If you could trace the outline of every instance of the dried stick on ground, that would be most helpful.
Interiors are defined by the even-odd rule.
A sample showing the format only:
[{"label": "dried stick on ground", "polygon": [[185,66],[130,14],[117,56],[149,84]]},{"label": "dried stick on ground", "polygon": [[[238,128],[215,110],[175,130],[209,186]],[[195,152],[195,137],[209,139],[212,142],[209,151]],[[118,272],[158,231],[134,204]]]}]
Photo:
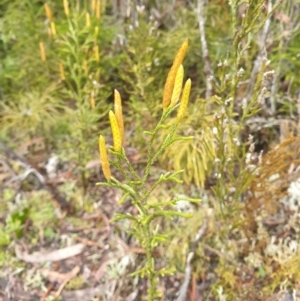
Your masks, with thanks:
[{"label": "dried stick on ground", "polygon": [[211,77],[213,77],[213,72],[211,66],[208,49],[205,32],[205,22],[203,14],[204,4],[205,0],[197,0],[197,18],[199,27],[200,37],[202,49],[202,56],[204,63],[204,73],[206,77],[206,99],[210,98],[212,94],[212,88]]},{"label": "dried stick on ground", "polygon": [[179,292],[179,295],[176,301],[185,301],[188,288],[191,276],[192,269],[191,264],[193,258],[198,244],[200,240],[204,235],[206,231],[207,227],[207,220],[204,220],[204,221],[195,238],[193,244],[189,253],[187,257],[185,272],[185,278]]},{"label": "dried stick on ground", "polygon": [[49,261],[51,262],[55,262],[64,260],[74,256],[76,256],[82,253],[85,246],[85,244],[80,243],[74,245],[56,250],[45,252],[36,252],[32,254],[28,254],[28,253],[22,251],[21,247],[18,245],[15,246],[15,251],[16,257],[20,260],[27,262],[34,263],[40,263]]},{"label": "dried stick on ground", "polygon": [[62,292],[67,283],[71,280],[76,277],[80,270],[79,266],[75,266],[70,273],[68,273],[65,279],[61,285],[60,286],[58,290],[55,294],[55,298],[58,298]]}]

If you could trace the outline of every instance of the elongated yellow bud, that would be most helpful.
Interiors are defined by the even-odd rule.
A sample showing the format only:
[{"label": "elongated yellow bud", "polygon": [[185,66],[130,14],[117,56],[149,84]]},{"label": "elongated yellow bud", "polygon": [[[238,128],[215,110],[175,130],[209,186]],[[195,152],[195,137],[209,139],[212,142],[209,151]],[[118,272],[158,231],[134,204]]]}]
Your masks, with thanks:
[{"label": "elongated yellow bud", "polygon": [[94,46],[94,51],[95,59],[98,63],[99,61],[99,46],[97,45]]},{"label": "elongated yellow bud", "polygon": [[101,13],[101,0],[97,0],[96,3],[96,18],[99,19],[100,19]]},{"label": "elongated yellow bud", "polygon": [[52,36],[56,36],[56,27],[54,22],[52,22],[50,23],[51,31]]},{"label": "elongated yellow bud", "polygon": [[96,0],[92,0],[91,3],[91,10],[94,12],[96,9]]},{"label": "elongated yellow bud", "polygon": [[94,109],[95,109],[96,105],[95,104],[95,94],[94,90],[91,91],[90,100],[91,108]]},{"label": "elongated yellow bud", "polygon": [[46,3],[45,2],[44,6],[47,19],[50,21],[52,20],[52,12],[50,6]]},{"label": "elongated yellow bud", "polygon": [[122,103],[120,94],[115,88],[114,93],[114,110],[115,114],[119,127],[121,136],[122,144],[124,143],[124,125],[122,109]]},{"label": "elongated yellow bud", "polygon": [[59,71],[61,80],[65,80],[66,79],[63,65],[62,63],[59,63]]},{"label": "elongated yellow bud", "polygon": [[39,43],[40,53],[41,59],[44,63],[46,60],[46,55],[44,46],[43,42],[41,42]]},{"label": "elongated yellow bud", "polygon": [[99,28],[97,25],[94,30],[94,33],[97,38],[99,32]]},{"label": "elongated yellow bud", "polygon": [[66,16],[69,16],[69,5],[68,0],[63,0],[64,11]]},{"label": "elongated yellow bud", "polygon": [[183,79],[184,73],[184,69],[182,65],[179,67],[176,74],[174,87],[172,95],[171,102],[170,106],[173,107],[178,101],[182,88]]},{"label": "elongated yellow bud", "polygon": [[90,19],[90,15],[87,11],[86,13],[86,26],[89,27],[90,27],[91,24]]},{"label": "elongated yellow bud", "polygon": [[99,141],[99,145],[100,159],[101,163],[100,161],[102,167],[103,173],[106,179],[109,180],[111,176],[110,164],[109,164],[107,151],[106,147],[105,138],[101,135],[100,134]]},{"label": "elongated yellow bud", "polygon": [[182,63],[188,48],[188,40],[185,40],[178,51],[174,59],[173,64],[168,74],[164,88],[163,97],[163,109],[166,109],[169,105],[171,101],[174,85],[177,71],[179,67]]},{"label": "elongated yellow bud", "polygon": [[109,114],[109,118],[112,131],[113,137],[114,146],[114,150],[117,152],[121,151],[122,147],[122,142],[119,125],[118,126],[118,122],[114,113],[110,110]]},{"label": "elongated yellow bud", "polygon": [[191,79],[188,79],[185,84],[182,95],[181,100],[181,102],[178,110],[177,117],[177,121],[179,122],[184,116],[186,112],[189,99],[190,92],[191,88]]}]

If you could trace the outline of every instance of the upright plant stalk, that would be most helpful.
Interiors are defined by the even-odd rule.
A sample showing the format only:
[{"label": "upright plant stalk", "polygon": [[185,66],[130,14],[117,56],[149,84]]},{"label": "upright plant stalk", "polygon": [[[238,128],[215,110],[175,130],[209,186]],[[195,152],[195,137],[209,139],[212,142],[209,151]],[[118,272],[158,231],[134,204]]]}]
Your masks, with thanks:
[{"label": "upright plant stalk", "polygon": [[[99,14],[100,4],[105,5],[102,0],[97,1],[79,1],[59,0],[63,5],[63,9],[60,13],[64,14],[63,18],[57,17],[57,13],[52,12],[50,3],[44,5],[45,12],[49,25],[48,31],[49,35],[49,43],[44,45],[41,40],[40,45],[40,50],[41,60],[46,61],[52,57],[55,61],[57,75],[60,79],[58,83],[60,98],[67,100],[72,104],[65,107],[66,111],[70,112],[68,117],[72,118],[70,132],[69,136],[72,150],[76,148],[78,152],[70,152],[70,155],[75,162],[78,170],[82,185],[82,197],[85,197],[87,186],[87,175],[85,166],[91,158],[91,136],[95,137],[92,133],[102,114],[106,114],[107,108],[103,103],[110,93],[110,89],[99,89],[100,70],[102,49],[99,44],[101,32],[95,24],[99,24]],[[47,51],[50,47],[52,51],[47,55]]]},{"label": "upright plant stalk", "polygon": [[[152,224],[159,218],[172,218],[176,216],[187,218],[191,216],[171,209],[180,199],[174,199],[153,204],[149,203],[149,197],[156,188],[156,187],[165,182],[170,181],[181,183],[183,182],[176,177],[184,171],[170,172],[162,174],[148,189],[147,184],[152,165],[155,163],[163,151],[177,141],[182,141],[192,139],[192,137],[175,136],[176,129],[186,113],[191,86],[191,79],[187,80],[183,90],[180,104],[176,104],[182,88],[183,71],[182,62],[186,53],[188,44],[187,39],[180,48],[175,58],[167,79],[164,92],[163,105],[163,110],[161,118],[154,130],[145,132],[151,137],[148,144],[147,159],[144,175],[140,177],[126,156],[124,148],[124,134],[121,98],[118,92],[115,90],[115,114],[111,110],[109,116],[113,137],[113,147],[109,152],[117,158],[115,160],[109,161],[106,149],[104,137],[100,135],[99,142],[100,158],[103,172],[107,182],[98,183],[98,185],[106,186],[121,189],[124,193],[119,203],[129,200],[133,206],[137,207],[138,215],[116,213],[112,221],[129,220],[131,223],[131,234],[136,237],[146,254],[146,261],[143,268],[133,273],[135,275],[146,276],[149,282],[148,291],[148,301],[153,301],[159,297],[157,288],[159,277],[167,274],[171,274],[175,271],[166,265],[164,268],[157,269],[153,251],[158,245],[166,240],[167,236],[163,233],[158,233],[153,228]],[[156,152],[153,149],[153,145],[156,139],[158,132],[162,129],[168,129],[169,133]],[[177,111],[177,118],[175,123],[169,127],[164,123],[172,112]],[[122,174],[124,178],[122,182],[113,177],[110,170],[111,164],[115,168]],[[200,200],[188,198],[182,198],[192,203]]]},{"label": "upright plant stalk", "polygon": [[[264,76],[267,66],[267,60],[262,60],[258,70],[256,78],[253,80],[253,88],[251,88],[251,94],[244,97],[242,104],[237,103],[237,98],[239,89],[239,85],[242,81],[243,69],[241,69],[243,55],[250,47],[253,42],[256,33],[263,28],[266,22],[276,7],[276,5],[265,14],[264,10],[265,0],[249,0],[246,5],[240,1],[234,0],[230,0],[229,4],[231,8],[232,22],[232,41],[228,55],[228,59],[218,65],[218,75],[220,84],[215,90],[219,96],[214,96],[216,103],[222,107],[222,111],[215,120],[216,138],[218,144],[216,172],[216,185],[213,189],[221,208],[221,211],[225,210],[229,217],[233,214],[235,207],[239,205],[239,201],[246,186],[242,183],[248,183],[253,176],[253,171],[247,171],[245,168],[245,157],[246,153],[245,148],[239,141],[242,128],[244,127],[245,120],[259,111],[259,98],[264,96],[266,89],[264,86]],[[236,184],[233,187],[235,193],[231,193],[231,201],[228,202],[230,194],[228,182]],[[245,5],[245,10],[241,18],[237,18],[240,5]],[[243,176],[236,177],[237,168],[239,173],[243,173]],[[236,111],[239,105],[241,108],[240,112]],[[240,115],[238,123],[234,120]]]}]

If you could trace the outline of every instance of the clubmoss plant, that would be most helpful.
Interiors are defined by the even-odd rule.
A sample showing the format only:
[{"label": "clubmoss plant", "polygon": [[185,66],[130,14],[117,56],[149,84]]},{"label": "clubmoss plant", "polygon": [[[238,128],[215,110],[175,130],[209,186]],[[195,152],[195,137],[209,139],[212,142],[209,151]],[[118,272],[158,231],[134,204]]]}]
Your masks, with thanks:
[{"label": "clubmoss plant", "polygon": [[112,71],[112,62],[118,65],[118,56],[114,56],[114,61],[109,58],[111,41],[114,37],[117,27],[110,24],[111,17],[104,18],[101,14],[105,4],[100,0],[88,2],[60,0],[56,1],[11,1],[7,2],[4,19],[0,21],[0,30],[4,43],[0,42],[0,57],[5,57],[3,61],[3,71],[0,75],[0,93],[1,97],[0,106],[0,116],[3,128],[24,140],[24,135],[34,138],[42,135],[46,142],[47,151],[60,149],[59,155],[63,161],[70,160],[75,164],[73,172],[79,175],[84,196],[88,185],[86,164],[92,160],[94,155],[95,133],[102,126],[100,122],[102,117],[108,112],[108,99],[111,94],[109,84]]},{"label": "clubmoss plant", "polygon": [[[131,224],[131,228],[130,232],[139,242],[141,246],[146,252],[146,261],[143,268],[133,273],[133,275],[137,275],[145,276],[149,279],[148,300],[151,301],[159,297],[157,288],[159,277],[164,275],[173,273],[174,269],[167,265],[160,269],[156,268],[156,260],[153,255],[153,252],[156,247],[167,239],[167,235],[163,233],[158,233],[159,226],[154,227],[158,218],[172,218],[176,216],[187,218],[192,215],[183,213],[170,209],[180,200],[176,198],[169,200],[158,201],[154,204],[149,204],[149,197],[154,190],[161,184],[169,181],[177,183],[183,183],[178,177],[183,171],[183,170],[163,174],[152,184],[149,179],[151,168],[166,149],[178,141],[184,141],[193,139],[193,137],[176,136],[175,133],[179,123],[181,122],[186,112],[191,86],[191,79],[186,81],[182,94],[180,104],[176,104],[175,101],[171,102],[173,93],[179,96],[177,91],[182,89],[182,80],[178,80],[183,74],[183,68],[181,65],[188,47],[187,39],[182,45],[175,58],[167,79],[164,91],[163,106],[163,110],[161,118],[153,131],[146,131],[145,134],[149,135],[150,139],[148,143],[147,161],[143,175],[139,175],[127,158],[122,142],[123,142],[122,117],[120,113],[121,103],[119,94],[115,89],[115,113],[109,111],[109,117],[113,136],[114,146],[109,152],[115,157],[115,160],[109,161],[105,144],[105,139],[101,135],[99,139],[99,146],[102,169],[107,182],[97,183],[100,185],[121,189],[124,193],[120,201],[120,205],[126,200],[130,200],[131,204],[137,208],[138,215],[125,214],[117,213],[112,221],[130,220]],[[162,143],[159,147],[153,148],[158,132],[167,127],[169,133]],[[168,117],[177,110],[177,118],[174,124],[168,127],[165,123]],[[110,166],[112,166],[122,174],[123,180],[119,180],[112,176]],[[186,198],[190,202],[199,202],[196,199]]]},{"label": "clubmoss plant", "polygon": [[[194,139],[187,142],[177,149],[173,148],[164,152],[160,162],[166,162],[176,170],[185,166],[185,170],[182,176],[182,178],[186,184],[193,184],[200,188],[205,186],[205,182],[211,172],[215,155],[215,137],[211,129],[213,122],[213,114],[207,109],[210,104],[209,101],[199,98],[194,104],[189,106],[189,113],[183,124],[182,122],[177,130],[181,133],[188,133],[194,137]],[[164,132],[160,139],[162,139],[167,135]]]},{"label": "clubmoss plant", "polygon": [[[80,174],[84,196],[88,185],[86,165],[93,157],[93,149],[92,147],[95,143],[94,133],[99,127],[99,122],[104,115],[108,112],[108,106],[106,101],[110,95],[110,91],[109,84],[104,84],[109,72],[110,67],[108,58],[105,54],[104,48],[107,47],[113,31],[102,25],[101,15],[99,10],[100,0],[96,6],[94,3],[87,5],[65,0],[61,2],[62,6],[54,18],[50,5],[45,4],[44,8],[47,19],[47,30],[49,35],[45,42],[46,48],[46,54],[49,58],[46,63],[48,67],[53,73],[59,83],[58,92],[58,96],[68,103],[65,109],[66,113],[62,117],[62,123],[73,125],[70,127],[66,126],[65,130],[68,135],[64,137],[65,148],[68,149],[66,156],[76,162],[76,169]],[[68,151],[75,147],[79,150],[75,153]],[[43,56],[41,52],[41,59]]]},{"label": "clubmoss plant", "polygon": [[[118,38],[120,48],[115,48],[120,50],[121,63],[115,64],[118,76],[122,79],[122,90],[119,90],[128,101],[126,104],[129,108],[126,115],[127,120],[134,120],[134,124],[136,125],[135,136],[131,139],[130,144],[139,147],[144,147],[143,131],[144,125],[149,125],[154,126],[160,115],[161,109],[160,101],[162,93],[163,84],[165,77],[164,72],[164,64],[171,63],[171,58],[169,57],[163,61],[163,51],[165,43],[162,44],[162,35],[160,35],[157,24],[148,14],[146,9],[138,11],[134,9],[134,4],[130,11],[136,15],[136,20],[129,24],[124,25],[124,32]],[[139,105],[143,102],[143,106]],[[161,86],[161,89],[156,88]]]},{"label": "clubmoss plant", "polygon": [[[254,162],[258,158],[253,155],[255,147],[252,135],[247,140],[243,137],[246,121],[258,113],[261,109],[261,104],[268,95],[267,80],[271,73],[269,70],[269,62],[266,57],[262,57],[258,64],[257,71],[250,80],[248,86],[245,83],[246,76],[252,72],[245,70],[244,60],[251,48],[256,46],[254,38],[261,28],[262,29],[266,21],[275,8],[269,11],[265,11],[264,1],[259,1],[250,1],[245,7],[245,11],[242,18],[237,18],[238,12],[240,5],[239,1],[230,1],[229,4],[231,8],[232,20],[232,42],[229,48],[227,57],[218,64],[215,78],[211,78],[214,94],[211,99],[215,104],[212,109],[214,114],[211,130],[215,138],[215,153],[213,175],[216,184],[212,188],[221,211],[229,218],[238,210],[240,210],[240,202],[243,194],[249,186],[255,175],[259,166]],[[247,93],[251,88],[251,94]]]}]

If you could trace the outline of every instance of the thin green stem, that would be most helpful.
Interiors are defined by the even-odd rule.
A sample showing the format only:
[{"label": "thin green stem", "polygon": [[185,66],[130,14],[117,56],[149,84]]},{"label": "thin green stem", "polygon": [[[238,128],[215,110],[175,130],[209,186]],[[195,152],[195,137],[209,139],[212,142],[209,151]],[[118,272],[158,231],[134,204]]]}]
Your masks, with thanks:
[{"label": "thin green stem", "polygon": [[150,162],[150,164],[149,169],[151,166],[157,159],[164,150],[171,144],[172,144],[172,138],[177,128],[178,124],[177,122],[172,128],[170,132],[166,138],[162,146],[161,147],[155,154]]},{"label": "thin green stem", "polygon": [[154,257],[152,255],[152,250],[153,252],[151,245],[152,235],[148,226],[146,224],[144,227],[144,231],[146,239],[146,247],[145,245],[146,252],[147,264],[148,276],[150,284],[149,288],[148,289],[148,301],[154,301],[155,297],[156,287],[156,278]]},{"label": "thin green stem", "polygon": [[141,178],[140,177],[134,169],[132,165],[126,156],[125,154],[123,157],[123,158],[125,161],[129,169],[129,170],[134,177],[137,181],[141,181]]},{"label": "thin green stem", "polygon": [[147,158],[147,163],[142,181],[142,191],[145,192],[146,188],[146,183],[150,172],[151,162],[152,149],[154,140],[160,127],[165,119],[165,115],[163,114],[159,122],[154,130],[151,134],[151,138],[148,145]]}]

